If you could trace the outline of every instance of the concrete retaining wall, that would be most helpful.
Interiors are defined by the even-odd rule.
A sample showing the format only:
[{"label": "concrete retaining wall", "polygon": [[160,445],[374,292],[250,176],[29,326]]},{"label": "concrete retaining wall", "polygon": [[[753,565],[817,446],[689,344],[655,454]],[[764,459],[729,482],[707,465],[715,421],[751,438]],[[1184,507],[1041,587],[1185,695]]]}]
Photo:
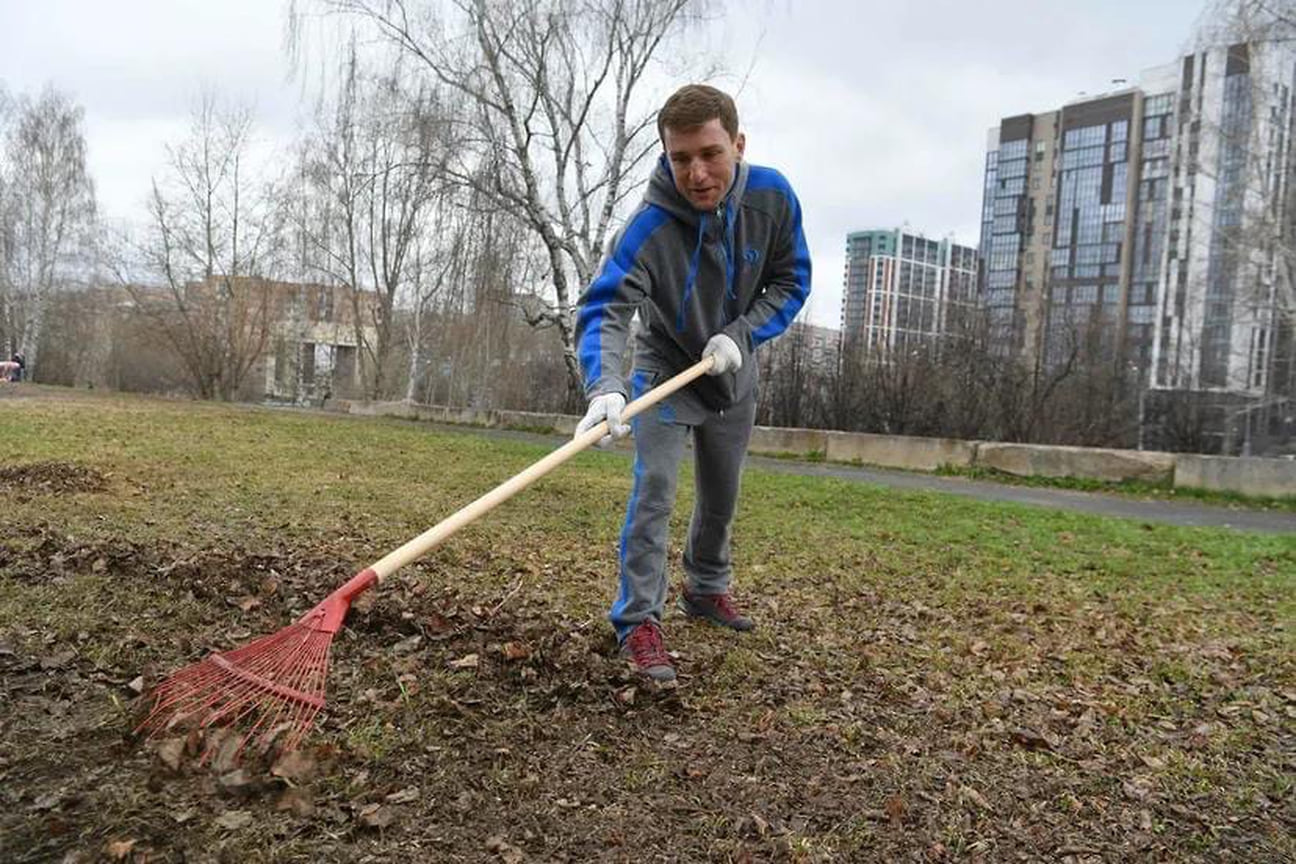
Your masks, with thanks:
[{"label": "concrete retaining wall", "polygon": [[551,430],[556,433],[572,435],[580,418],[568,415],[517,411],[501,411],[495,412],[498,425],[511,428],[540,431],[545,430]]},{"label": "concrete retaining wall", "polygon": [[827,432],[827,460],[837,462],[857,462],[874,465],[915,470],[933,471],[944,466],[967,467],[973,464],[977,450],[977,443],[952,439],[878,435],[874,434],[839,432]]},{"label": "concrete retaining wall", "polygon": [[1279,497],[1296,495],[1296,460],[1206,456],[1190,454],[1177,454],[1174,484],[1176,488],[1193,488],[1240,493],[1245,495]]},{"label": "concrete retaining wall", "polygon": [[1175,456],[1168,453],[1111,449],[982,442],[977,448],[976,465],[1020,476],[1087,478],[1113,482],[1139,480],[1153,483],[1170,481],[1175,472]]},{"label": "concrete retaining wall", "polygon": [[750,452],[772,455],[793,454],[804,456],[811,454],[824,455],[827,448],[827,433],[823,430],[755,426],[753,430],[749,448]]},{"label": "concrete retaining wall", "polygon": [[[1296,496],[1296,460],[1222,457],[1111,449],[1000,443],[756,426],[753,431],[750,452],[777,455],[820,455],[833,462],[854,462],[885,467],[930,471],[943,467],[985,467],[1020,476],[1087,478],[1113,482],[1136,480],[1154,483],[1172,482],[1176,488],[1196,488],[1258,496],[1279,497]],[[365,416],[389,416],[453,424],[551,430],[564,435],[572,435],[579,418],[567,415],[454,408],[394,402],[365,403],[357,401],[329,400],[326,409]]]}]

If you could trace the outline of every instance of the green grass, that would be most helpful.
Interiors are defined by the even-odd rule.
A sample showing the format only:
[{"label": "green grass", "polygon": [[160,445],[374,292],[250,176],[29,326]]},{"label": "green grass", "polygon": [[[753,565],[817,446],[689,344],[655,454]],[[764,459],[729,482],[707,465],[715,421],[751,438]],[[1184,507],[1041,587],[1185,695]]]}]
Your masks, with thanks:
[{"label": "green grass", "polygon": [[[421,824],[460,854],[479,855],[491,819],[538,825],[528,850],[537,857],[598,857],[570,838],[615,836],[632,845],[646,828],[634,815],[651,808],[661,820],[654,847],[684,861],[752,854],[796,860],[909,859],[938,843],[957,852],[996,837],[993,854],[1049,858],[1073,829],[1114,855],[1147,810],[1170,857],[1258,848],[1278,861],[1293,845],[1276,832],[1241,835],[1233,823],[1271,828],[1292,781],[1282,773],[1282,740],[1290,733],[1296,677],[1296,537],[1159,525],[749,469],[734,535],[736,585],[761,627],[745,638],[669,618],[670,647],[679,651],[686,684],[678,703],[618,702],[626,683],[576,671],[596,647],[614,587],[618,534],[630,477],[625,457],[590,451],[457,535],[376,593],[393,606],[342,632],[336,722],[320,734],[357,776],[383,777],[383,794],[418,784],[423,814],[366,851],[396,850]],[[174,568],[205,555],[338,570],[293,584],[309,595],[400,545],[550,452],[546,445],[410,422],[119,397],[0,401],[4,465],[71,461],[108,476],[109,492],[55,495],[4,489],[9,536],[0,547],[0,644],[39,657],[72,643],[89,672],[127,681],[144,663],[169,667],[204,644],[233,644],[232,629],[258,631],[287,623],[286,589],[245,614],[237,604],[268,571],[247,576],[218,567]],[[391,631],[446,607],[505,606],[518,632],[490,633],[469,625],[456,641],[426,643],[412,659],[387,650],[412,630]],[[586,640],[540,679],[558,688],[544,694],[493,658],[491,643],[513,639],[558,647]],[[670,578],[678,581],[681,536],[692,502],[692,477],[683,476],[673,525]],[[92,553],[33,574],[30,563],[50,539]],[[1019,726],[1052,731],[1057,749],[1032,750],[1012,743]],[[1152,798],[1137,801],[1121,784],[1135,774],[1149,778]],[[481,671],[452,670],[447,662],[469,651],[483,655]],[[908,803],[902,827],[877,814],[896,796]],[[157,810],[131,810],[131,819],[161,821],[174,805],[163,795]],[[998,809],[988,814],[959,795],[973,787]],[[0,712],[0,734],[20,737],[24,726]],[[240,852],[250,860],[272,848],[250,839]],[[311,835],[300,834],[301,855],[312,857]],[[1209,816],[1198,824],[1173,807]]]}]

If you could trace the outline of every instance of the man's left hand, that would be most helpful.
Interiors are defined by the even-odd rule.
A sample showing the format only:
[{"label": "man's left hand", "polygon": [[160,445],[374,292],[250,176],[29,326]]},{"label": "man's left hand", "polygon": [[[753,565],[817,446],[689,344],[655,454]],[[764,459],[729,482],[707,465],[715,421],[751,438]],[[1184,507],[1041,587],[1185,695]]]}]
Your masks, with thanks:
[{"label": "man's left hand", "polygon": [[702,353],[702,359],[715,356],[715,362],[707,374],[712,375],[718,375],[741,369],[743,360],[741,352],[735,341],[725,334],[718,334],[710,338]]}]

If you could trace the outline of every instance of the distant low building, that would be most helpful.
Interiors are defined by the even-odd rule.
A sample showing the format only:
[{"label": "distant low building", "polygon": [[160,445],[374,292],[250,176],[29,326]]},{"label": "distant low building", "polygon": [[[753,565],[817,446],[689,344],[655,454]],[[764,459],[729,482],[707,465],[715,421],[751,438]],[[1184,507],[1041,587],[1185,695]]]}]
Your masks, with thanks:
[{"label": "distant low building", "polygon": [[[222,394],[238,399],[307,402],[329,395],[350,396],[361,392],[364,368],[360,340],[373,344],[377,333],[372,323],[376,296],[371,292],[353,292],[345,287],[241,277],[217,277],[185,283],[178,294],[165,286],[142,284],[94,286],[58,294],[51,302],[43,348],[47,382],[77,386],[152,392],[183,392],[193,389],[196,368],[238,384]],[[363,324],[355,326],[357,307]]]},{"label": "distant low building", "polygon": [[[266,398],[296,402],[322,398],[328,395],[353,396],[361,392],[363,384],[362,342],[374,345],[378,335],[372,323],[376,294],[368,291],[357,292],[345,286],[267,281],[264,286],[272,293],[275,312],[271,332],[271,343],[261,366]],[[363,322],[357,329],[355,312],[358,306]]]},{"label": "distant low building", "polygon": [[363,389],[363,361],[361,345],[376,343],[375,312],[376,294],[343,286],[281,281],[252,276],[215,276],[185,285],[186,303],[228,319],[223,331],[212,334],[214,339],[223,340],[231,362],[247,364],[239,398],[303,403],[334,396],[357,396]]}]

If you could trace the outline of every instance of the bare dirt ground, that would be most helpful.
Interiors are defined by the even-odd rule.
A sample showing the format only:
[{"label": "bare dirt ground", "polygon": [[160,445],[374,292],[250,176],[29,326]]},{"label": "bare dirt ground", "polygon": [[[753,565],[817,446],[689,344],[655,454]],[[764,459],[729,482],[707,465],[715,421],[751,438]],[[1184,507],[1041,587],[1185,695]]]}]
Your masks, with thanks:
[{"label": "bare dirt ground", "polygon": [[[6,806],[0,825],[8,860],[248,860],[246,853],[307,860],[446,860],[463,856],[491,860],[524,860],[511,842],[535,845],[582,824],[589,840],[570,844],[557,858],[583,861],[634,840],[600,830],[601,798],[598,753],[609,722],[634,736],[637,715],[669,714],[682,708],[674,691],[652,696],[633,684],[607,640],[517,594],[464,605],[453,593],[436,596],[396,588],[353,610],[331,665],[329,715],[308,745],[285,761],[276,753],[235,755],[221,733],[178,735],[145,742],[131,733],[144,701],[135,697],[160,669],[145,658],[190,656],[210,640],[246,641],[253,634],[242,624],[213,633],[161,626],[168,595],[214,610],[244,608],[266,632],[289,621],[303,594],[344,573],[334,562],[291,554],[251,556],[213,548],[181,561],[130,545],[80,544],[45,525],[0,544],[0,564],[30,580],[58,580],[85,569],[124,583],[150,584],[160,606],[154,620],[130,622],[113,615],[105,633],[82,632],[69,642],[34,633],[39,649],[31,652],[0,644],[3,691],[0,724],[6,746],[0,764]],[[416,723],[423,741],[413,749],[393,744],[389,724]],[[570,790],[553,811],[531,809],[542,784]],[[117,643],[112,667],[93,660],[105,636]],[[314,743],[341,736],[346,746]]]}]

